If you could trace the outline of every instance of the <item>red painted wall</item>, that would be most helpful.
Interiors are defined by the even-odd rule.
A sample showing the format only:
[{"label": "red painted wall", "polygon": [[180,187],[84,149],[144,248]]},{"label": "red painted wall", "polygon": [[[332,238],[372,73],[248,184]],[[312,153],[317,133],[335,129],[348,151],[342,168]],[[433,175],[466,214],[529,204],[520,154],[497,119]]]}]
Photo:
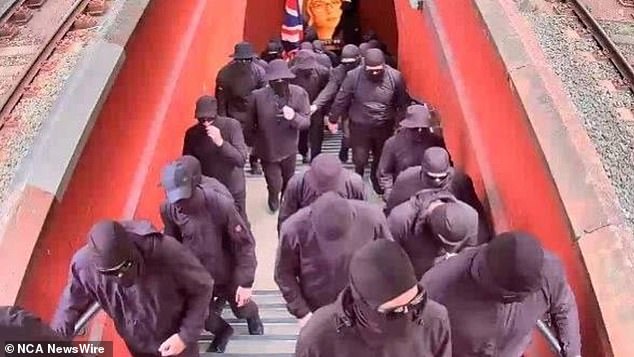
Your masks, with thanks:
[{"label": "red painted wall", "polygon": [[283,15],[285,0],[247,0],[246,20],[244,24],[244,39],[252,43],[259,53],[264,50],[269,40],[273,38],[280,38],[281,24],[283,19]]},{"label": "red painted wall", "polygon": [[381,41],[387,45],[390,53],[395,54],[398,50],[398,32],[394,2],[393,0],[370,1],[366,0],[359,0],[359,14],[362,30],[362,34],[371,29],[377,33]]},{"label": "red painted wall", "polygon": [[[509,228],[525,230],[534,234],[563,260],[579,306],[584,346],[583,356],[606,356],[608,349],[597,305],[582,262],[575,245],[566,216],[539,148],[520,104],[510,88],[503,63],[487,37],[477,11],[471,1],[432,1],[423,14],[410,8],[407,0],[397,0],[398,25],[401,37],[409,40],[402,41],[399,50],[401,65],[412,91],[426,98],[439,109],[446,131],[448,144],[459,165],[464,166],[469,173],[476,177],[479,191],[483,193],[483,177],[492,195],[489,200],[496,219],[496,229],[503,230]],[[421,52],[425,54],[424,61],[419,60]]]},{"label": "red painted wall", "polygon": [[[226,62],[235,42],[242,38],[246,1],[193,0],[189,1],[152,1],[127,48],[127,59],[90,137],[62,202],[55,206],[31,259],[29,271],[22,287],[18,303],[47,319],[51,317],[66,281],[69,261],[74,251],[85,243],[85,234],[95,221],[104,217],[123,218],[148,217],[158,224],[158,205],[161,199],[159,168],[170,159],[180,154],[184,129],[193,123],[193,104],[198,96],[213,89],[215,73]],[[128,354],[117,337],[114,357]],[[104,337],[110,341],[115,335],[109,325]]]}]

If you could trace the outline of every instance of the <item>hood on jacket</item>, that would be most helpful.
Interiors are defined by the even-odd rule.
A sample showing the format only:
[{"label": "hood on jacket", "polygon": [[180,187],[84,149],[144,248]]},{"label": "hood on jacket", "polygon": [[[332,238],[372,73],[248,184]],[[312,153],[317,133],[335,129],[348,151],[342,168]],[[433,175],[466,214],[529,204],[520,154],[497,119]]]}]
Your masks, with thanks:
[{"label": "hood on jacket", "polygon": [[306,177],[309,183],[316,188],[319,193],[323,193],[329,191],[335,191],[345,179],[345,172],[340,160],[335,155],[329,154],[321,154],[316,156],[311,163],[310,168],[306,173]]},{"label": "hood on jacket", "polygon": [[412,265],[408,256],[398,243],[389,240],[381,239],[367,244],[353,255],[350,264],[350,284],[353,289],[367,304],[376,309],[383,304],[403,294],[417,285],[417,279]]},{"label": "hood on jacket", "polygon": [[317,236],[329,240],[335,240],[344,238],[351,229],[354,219],[354,211],[352,205],[344,198],[331,191],[322,195],[311,204],[311,212],[310,214],[312,226]]},{"label": "hood on jacket", "polygon": [[515,231],[503,233],[497,236],[486,246],[479,250],[474,258],[471,268],[471,275],[480,286],[502,302],[511,302],[520,301],[541,287],[544,262],[544,251],[539,242],[529,234]]}]

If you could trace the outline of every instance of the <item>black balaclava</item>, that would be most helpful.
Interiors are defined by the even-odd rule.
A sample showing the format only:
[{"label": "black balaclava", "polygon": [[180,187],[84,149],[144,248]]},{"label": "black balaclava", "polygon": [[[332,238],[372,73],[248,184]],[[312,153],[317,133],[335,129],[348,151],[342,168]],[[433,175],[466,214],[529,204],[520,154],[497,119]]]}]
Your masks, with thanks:
[{"label": "black balaclava", "polygon": [[542,275],[544,263],[544,251],[540,243],[533,237],[527,233],[514,231],[502,233],[496,237],[485,247],[478,252],[472,264],[471,273],[476,282],[493,297],[501,302],[508,303],[522,301],[531,294],[540,289],[542,282]]},{"label": "black balaclava", "polygon": [[[429,147],[423,154],[423,159],[421,164],[422,168],[422,173],[421,171],[422,178],[427,185],[433,188],[438,188],[445,187],[450,180],[451,172],[451,167],[448,153],[444,148],[438,147]],[[447,174],[443,179],[442,177],[434,178],[430,177],[427,173],[440,174],[446,173]]]},{"label": "black balaclava", "polygon": [[281,43],[277,40],[270,40],[267,45],[266,53],[267,59],[266,57],[267,62],[269,62],[274,59],[281,59],[283,54],[283,47]]},{"label": "black balaclava", "polygon": [[275,80],[269,81],[269,85],[273,90],[276,95],[281,98],[288,99],[290,96],[290,80],[288,79],[279,79]]},{"label": "black balaclava", "polygon": [[412,322],[417,316],[419,311],[423,306],[404,314],[381,313],[377,310],[381,305],[400,296],[417,285],[415,272],[408,256],[398,244],[392,241],[382,239],[368,243],[354,254],[350,263],[350,285],[354,299],[352,306],[354,316],[358,326],[358,331],[367,343],[378,346],[386,341],[405,337]]},{"label": "black balaclava", "polygon": [[316,201],[311,204],[311,211],[310,215],[312,226],[318,237],[328,240],[338,240],[344,238],[350,231],[354,218],[354,213],[352,205],[344,198],[336,193],[331,191],[320,196]]},{"label": "black balaclava", "polygon": [[[371,80],[375,82],[379,82],[383,79],[385,72],[385,60],[383,52],[381,50],[372,48],[368,50],[365,56],[365,72],[367,77]],[[381,66],[381,69],[368,70],[367,67],[378,67]]]},{"label": "black balaclava", "polygon": [[478,230],[478,215],[477,211],[468,205],[461,202],[449,202],[437,207],[432,210],[428,217],[429,226],[440,247],[442,247],[446,253],[454,253],[460,250],[469,239],[477,236]]},{"label": "black balaclava", "polygon": [[92,253],[92,258],[97,270],[106,270],[114,268],[126,262],[132,262],[132,267],[120,277],[114,277],[122,286],[127,287],[133,286],[139,276],[142,260],[140,253],[137,248],[131,240],[122,225],[117,222],[109,220],[103,220],[92,227],[88,235],[88,241],[89,248]]},{"label": "black balaclava", "polygon": [[201,184],[202,180],[202,170],[200,162],[196,157],[189,155],[185,155],[180,158],[176,161],[180,161],[185,168],[192,177],[192,184],[196,185]]}]

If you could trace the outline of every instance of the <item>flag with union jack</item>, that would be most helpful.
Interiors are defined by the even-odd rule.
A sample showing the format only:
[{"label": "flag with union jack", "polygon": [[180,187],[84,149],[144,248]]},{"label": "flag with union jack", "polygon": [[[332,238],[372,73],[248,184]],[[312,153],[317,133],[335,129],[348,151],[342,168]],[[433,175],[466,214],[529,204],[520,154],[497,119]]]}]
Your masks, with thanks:
[{"label": "flag with union jack", "polygon": [[285,0],[285,10],[281,33],[281,37],[284,48],[287,54],[296,50],[303,39],[303,21],[300,9],[299,0]]}]

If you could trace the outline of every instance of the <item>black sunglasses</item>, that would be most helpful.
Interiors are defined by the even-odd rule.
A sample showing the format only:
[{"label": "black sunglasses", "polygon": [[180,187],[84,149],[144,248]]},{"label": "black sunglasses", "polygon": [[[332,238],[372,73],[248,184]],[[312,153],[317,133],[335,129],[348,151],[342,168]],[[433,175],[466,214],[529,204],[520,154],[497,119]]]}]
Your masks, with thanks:
[{"label": "black sunglasses", "polygon": [[127,272],[131,269],[134,264],[133,261],[125,261],[120,265],[112,269],[104,270],[100,270],[100,274],[101,273],[108,276],[115,276],[120,278]]}]

